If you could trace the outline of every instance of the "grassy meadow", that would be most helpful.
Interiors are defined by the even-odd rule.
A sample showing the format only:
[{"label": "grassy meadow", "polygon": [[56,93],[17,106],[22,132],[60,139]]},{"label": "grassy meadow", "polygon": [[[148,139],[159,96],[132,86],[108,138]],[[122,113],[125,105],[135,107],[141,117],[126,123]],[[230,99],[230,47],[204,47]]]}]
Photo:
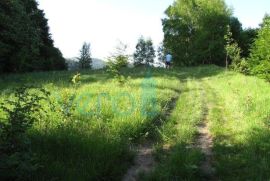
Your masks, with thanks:
[{"label": "grassy meadow", "polygon": [[[157,120],[165,111],[167,103],[172,99],[177,96],[180,83],[176,76],[158,70],[150,71],[154,79],[152,81],[145,69],[131,69],[126,72],[129,76],[129,80],[126,84],[122,85],[113,79],[103,71],[90,72],[81,72],[81,80],[79,84],[75,86],[71,81],[76,72],[61,72],[39,73],[17,75],[13,75],[2,77],[0,84],[1,90],[1,101],[7,98],[12,99],[12,91],[15,87],[27,84],[43,87],[51,92],[50,98],[54,105],[55,105],[51,111],[49,102],[44,102],[44,106],[48,112],[40,121],[35,123],[29,134],[30,134],[34,151],[38,154],[42,162],[40,171],[37,175],[33,175],[33,180],[119,180],[126,170],[132,163],[132,154],[129,150],[130,145],[134,144],[141,140],[154,135],[156,129],[153,122]],[[156,99],[153,105],[144,101],[150,96],[154,96]],[[63,109],[71,114],[67,117],[59,116]],[[74,104],[74,110],[69,111],[64,109],[70,104]],[[153,89],[148,85],[152,84],[156,87]]]},{"label": "grassy meadow", "polygon": [[154,171],[144,180],[203,180],[203,176],[199,168],[201,162],[204,158],[200,151],[194,145],[196,142],[197,130],[196,126],[202,121],[205,114],[207,114],[211,134],[213,138],[213,165],[216,171],[216,178],[227,181],[236,180],[266,180],[270,179],[269,171],[270,153],[270,136],[269,132],[270,110],[270,88],[269,83],[255,77],[250,77],[213,66],[207,67],[201,67],[184,69],[178,70],[184,74],[179,77],[182,83],[181,93],[177,105],[167,123],[163,125],[162,132],[163,136],[161,142],[158,144],[156,154],[159,163]]},{"label": "grassy meadow", "polygon": [[[37,154],[40,161],[40,168],[37,173],[32,175],[32,180],[82,180],[121,180],[128,168],[132,166],[134,154],[129,148],[146,140],[151,140],[155,142],[155,154],[156,164],[154,169],[150,174],[142,176],[141,180],[202,180],[199,166],[204,157],[200,150],[194,146],[197,136],[197,126],[207,114],[213,140],[214,166],[216,170],[216,176],[221,180],[270,180],[270,170],[269,166],[270,158],[270,84],[258,78],[246,76],[223,69],[216,66],[202,66],[189,68],[177,68],[169,70],[161,69],[148,69],[142,68],[126,69],[124,73],[128,79],[125,84],[121,84],[111,77],[104,71],[82,71],[80,82],[75,85],[71,81],[76,72],[51,72],[7,75],[0,78],[0,101],[13,98],[13,89],[22,85],[30,85],[41,86],[51,92],[50,102],[43,102],[43,107],[47,111],[28,133],[31,139],[33,152]],[[0,111],[0,119],[6,116]],[[172,101],[176,103],[173,107],[169,106]]]}]

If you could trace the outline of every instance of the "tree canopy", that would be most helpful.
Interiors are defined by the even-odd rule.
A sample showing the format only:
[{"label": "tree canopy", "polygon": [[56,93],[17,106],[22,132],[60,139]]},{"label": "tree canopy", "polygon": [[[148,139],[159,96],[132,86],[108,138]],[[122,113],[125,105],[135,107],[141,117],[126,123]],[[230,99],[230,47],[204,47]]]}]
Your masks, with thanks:
[{"label": "tree canopy", "polygon": [[151,39],[145,39],[142,37],[140,37],[136,46],[136,50],[134,54],[134,62],[136,65],[141,64],[146,64],[153,63],[156,56],[155,55],[155,51],[153,45],[153,43]]},{"label": "tree canopy", "polygon": [[87,43],[85,41],[80,51],[80,58],[79,56],[78,60],[79,58],[80,68],[85,69],[90,69],[91,67],[92,61],[90,47],[90,43]]},{"label": "tree canopy", "polygon": [[38,3],[34,0],[1,0],[0,5],[0,68],[1,72],[21,72],[41,70],[58,70],[66,68],[65,61],[59,49],[55,48],[49,30],[48,21],[45,17],[43,10],[38,9]]},{"label": "tree canopy", "polygon": [[224,47],[225,43],[224,36],[226,33],[226,28],[229,23],[231,12],[228,8],[223,0],[178,0],[166,10],[167,17],[163,19],[164,41],[165,49],[171,52],[175,58],[175,63],[179,65],[213,64],[224,65],[225,50]]},{"label": "tree canopy", "polygon": [[261,26],[261,28],[258,32],[258,36],[253,45],[252,45],[250,57],[248,60],[248,62],[250,66],[251,73],[254,74],[258,75],[261,77],[266,78],[270,81],[270,16],[266,15]]}]

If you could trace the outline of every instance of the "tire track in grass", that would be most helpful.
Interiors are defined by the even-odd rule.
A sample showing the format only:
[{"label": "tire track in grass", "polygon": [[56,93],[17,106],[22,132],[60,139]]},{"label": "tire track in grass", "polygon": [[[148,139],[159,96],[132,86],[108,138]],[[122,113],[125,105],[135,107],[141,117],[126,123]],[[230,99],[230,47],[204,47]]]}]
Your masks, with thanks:
[{"label": "tire track in grass", "polygon": [[209,119],[209,110],[210,108],[209,103],[207,99],[205,87],[202,84],[204,84],[207,82],[202,82],[201,84],[202,89],[203,89],[201,93],[202,95],[202,108],[203,112],[202,119],[201,123],[198,126],[198,136],[196,142],[196,148],[197,146],[201,150],[204,155],[204,159],[201,163],[199,169],[200,167],[201,176],[203,180],[212,181],[216,181],[218,180],[215,173],[215,169],[213,166],[213,140],[212,136],[210,132]]},{"label": "tire track in grass", "polygon": [[173,112],[170,116],[169,121],[164,126],[162,130],[163,138],[162,142],[158,145],[158,149],[156,154],[157,158],[157,164],[154,171],[150,174],[145,177],[145,180],[201,180],[200,170],[199,168],[203,155],[200,148],[196,145],[198,129],[197,127],[202,120],[203,114],[202,105],[203,101],[202,94],[201,95],[202,89],[200,83],[197,79],[192,76],[188,77],[185,77],[181,79],[184,83],[181,89],[181,94],[178,102],[176,107]]},{"label": "tire track in grass", "polygon": [[143,144],[138,146],[132,151],[136,151],[136,156],[134,161],[134,165],[130,168],[128,170],[123,179],[123,181],[136,181],[141,173],[149,173],[152,169],[154,166],[155,162],[153,156],[153,143],[145,143]]},{"label": "tire track in grass", "polygon": [[[133,148],[132,151],[136,152],[136,155],[134,161],[134,165],[130,168],[129,168],[127,172],[124,176],[122,180],[123,181],[137,181],[139,178],[141,174],[146,174],[150,173],[153,169],[155,165],[155,160],[153,156],[155,142],[151,140],[148,140],[143,143]],[[165,113],[165,121],[169,118],[176,105],[176,103],[179,97],[180,92],[178,92],[178,97],[174,98],[172,98],[164,108],[166,110]],[[154,125],[155,123],[157,127],[160,127],[164,121],[159,121],[159,120],[154,122]]]}]

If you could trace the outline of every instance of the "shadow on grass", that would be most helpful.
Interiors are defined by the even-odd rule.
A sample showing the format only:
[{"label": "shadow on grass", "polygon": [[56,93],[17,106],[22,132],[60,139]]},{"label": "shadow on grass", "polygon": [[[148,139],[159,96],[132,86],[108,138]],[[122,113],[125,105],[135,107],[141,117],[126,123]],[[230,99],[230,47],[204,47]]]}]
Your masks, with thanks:
[{"label": "shadow on grass", "polygon": [[46,134],[36,131],[31,134],[33,150],[39,157],[43,165],[39,171],[31,178],[34,180],[39,180],[43,181],[52,180],[58,181],[91,180],[120,180],[121,177],[130,163],[132,158],[132,156],[128,149],[127,143],[117,138],[107,137],[99,131],[90,133],[69,127],[70,128],[60,128],[52,130]]},{"label": "shadow on grass", "polygon": [[[224,73],[226,70],[223,68],[213,65],[207,66],[191,67],[175,68],[171,69],[157,68],[150,68],[151,72],[151,76],[155,78],[156,77],[163,77],[165,76],[169,78],[172,77],[176,78],[185,79],[191,77],[197,79],[201,79],[207,77],[215,76],[219,74]],[[145,78],[145,74],[148,69],[146,68],[135,68],[133,69],[127,69],[123,72],[126,76],[130,76],[133,79],[141,78]]]},{"label": "shadow on grass", "polygon": [[216,143],[214,147],[215,155],[217,161],[217,169],[221,179],[230,181],[233,177],[235,181],[236,180],[270,180],[270,164],[269,166],[270,160],[270,132],[268,128],[265,129],[257,127],[250,130],[246,139],[244,143],[238,144],[236,143],[232,145],[228,145],[220,143]]},{"label": "shadow on grass", "polygon": [[[161,132],[158,132],[156,139],[157,143],[161,143],[156,145],[155,159],[158,163],[152,173],[146,175],[142,174],[141,176],[141,180],[150,181],[176,180],[199,180],[200,176],[198,164],[203,158],[201,150],[192,145],[189,141],[185,143],[185,140],[178,139],[178,141],[175,141],[171,146],[170,144],[166,145],[166,141],[165,143]],[[201,88],[191,89],[185,87],[179,91],[179,97],[174,100],[170,106],[166,115],[163,119],[163,124],[160,125],[160,127],[164,124],[168,123],[173,125],[172,129],[176,129],[175,127],[179,120],[174,120],[176,119],[171,118],[173,112],[175,112],[176,105],[179,100],[180,94],[189,93],[195,91],[201,90]],[[186,84],[188,79],[193,79],[193,76],[185,75],[180,78],[182,84]]]},{"label": "shadow on grass", "polygon": [[[69,88],[73,86],[71,80],[73,76],[79,72],[81,75],[81,86],[88,84],[95,83],[104,83],[112,81],[113,77],[108,74],[105,70],[96,70],[92,71],[62,71],[46,72],[30,73],[20,74],[0,75],[0,91],[9,90],[27,84],[38,86],[42,86],[50,84],[58,88]],[[162,77],[175,78],[179,78],[184,79],[188,77],[192,77],[198,79],[206,77],[214,76],[221,73],[225,71],[224,69],[213,65],[209,66],[205,66],[184,68],[176,68],[168,70],[163,68],[150,68],[152,74],[150,75],[154,78]],[[146,78],[147,69],[143,67],[133,68],[133,69],[129,68],[123,69],[122,72],[125,76],[128,76],[132,79]]]},{"label": "shadow on grass", "polygon": [[174,181],[187,180],[191,180],[193,181],[200,180],[199,178],[200,176],[198,170],[198,163],[203,159],[203,155],[202,155],[200,150],[195,148],[190,147],[190,144],[182,142],[183,143],[178,143],[175,145],[169,148],[160,148],[160,146],[157,150],[156,159],[159,163],[154,172],[151,174],[144,176],[142,180],[149,181],[159,181],[170,180]]},{"label": "shadow on grass", "polygon": [[69,88],[73,86],[72,80],[73,76],[80,72],[81,76],[81,85],[89,84],[98,82],[105,83],[111,80],[111,78],[106,74],[104,70],[101,70],[97,71],[82,71],[76,72],[72,71],[68,71],[46,72],[30,73],[20,74],[16,74],[6,75],[0,76],[0,91],[2,91],[6,89],[11,89],[27,84],[38,86],[43,86],[47,84],[51,84],[56,87],[59,88]]},{"label": "shadow on grass", "polygon": [[[154,138],[157,139],[159,127],[164,123],[167,112],[174,109],[174,105],[169,105],[163,112],[147,121],[135,130],[131,130],[129,134],[125,135],[130,128],[124,126],[120,129],[124,131],[115,137],[107,135],[100,130],[96,132],[88,133],[84,131],[70,127],[66,128],[56,128],[53,130],[43,132],[35,131],[31,134],[33,145],[33,151],[37,153],[43,161],[43,165],[38,174],[33,176],[33,180],[112,180],[120,180],[123,174],[131,163],[132,156],[129,151],[128,140],[130,136],[134,138],[133,142],[135,142],[148,133]],[[51,72],[47,73],[36,73],[20,75],[13,75],[6,77],[0,79],[0,90],[4,90],[27,83],[33,83],[36,85],[42,85],[50,83],[59,88],[69,88],[72,84],[70,80],[77,72]],[[170,70],[158,69],[153,69],[152,77],[161,77],[165,76],[169,78],[174,78],[181,79],[183,83],[187,78],[193,78],[197,79],[216,75],[222,73],[223,69],[213,66],[204,66],[206,67],[188,68],[179,68]],[[186,168],[191,169],[187,174],[191,179],[194,167],[192,159],[196,162],[198,151],[187,149],[185,143],[180,143],[171,149],[176,150],[171,158],[167,162],[176,162]],[[87,84],[98,82],[105,83],[112,80],[104,71],[96,71],[94,72],[81,72],[82,80],[81,86]],[[126,69],[124,73],[132,79],[145,78],[146,70],[139,68],[133,69]],[[179,168],[163,168],[166,169],[172,169],[166,171],[173,173],[179,172]],[[181,93],[178,89],[169,88],[178,94]],[[178,99],[175,98],[169,101],[172,103]],[[158,89],[165,89],[162,86]]]}]

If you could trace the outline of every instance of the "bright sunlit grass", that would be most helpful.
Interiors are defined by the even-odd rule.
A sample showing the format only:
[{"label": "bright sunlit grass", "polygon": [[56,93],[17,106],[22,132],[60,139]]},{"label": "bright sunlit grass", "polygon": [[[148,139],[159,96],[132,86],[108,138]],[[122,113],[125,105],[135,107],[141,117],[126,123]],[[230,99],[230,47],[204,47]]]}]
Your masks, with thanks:
[{"label": "bright sunlit grass", "polygon": [[[167,70],[159,69],[152,70],[150,79],[145,68],[126,69],[124,74],[129,77],[127,84],[120,84],[103,71],[81,72],[81,82],[76,86],[70,81],[77,72],[36,73],[1,77],[0,84],[1,93],[0,100],[10,97],[13,89],[24,84],[30,84],[44,87],[52,93],[51,100],[57,105],[43,119],[35,123],[29,134],[32,141],[32,149],[38,156],[42,164],[38,173],[32,176],[33,180],[120,180],[132,163],[134,154],[129,150],[130,146],[149,139],[156,141],[156,164],[153,173],[142,178],[148,180],[199,180],[200,176],[199,167],[203,157],[199,149],[193,146],[197,138],[197,126],[203,119],[206,103],[208,107],[208,120],[214,144],[213,150],[214,156],[213,164],[216,169],[216,175],[223,180],[262,180],[269,178],[270,146],[270,119],[270,87],[268,83],[260,79],[231,72],[215,66],[198,67]],[[70,116],[65,118],[58,114],[63,102],[73,95],[75,95],[73,104],[75,109]],[[172,99],[179,97],[169,116],[167,108]],[[45,101],[43,107],[49,110],[50,104]],[[156,120],[163,120],[162,125],[156,125]],[[155,98],[155,104],[150,103],[151,98]],[[0,112],[0,117],[5,116]]]}]

